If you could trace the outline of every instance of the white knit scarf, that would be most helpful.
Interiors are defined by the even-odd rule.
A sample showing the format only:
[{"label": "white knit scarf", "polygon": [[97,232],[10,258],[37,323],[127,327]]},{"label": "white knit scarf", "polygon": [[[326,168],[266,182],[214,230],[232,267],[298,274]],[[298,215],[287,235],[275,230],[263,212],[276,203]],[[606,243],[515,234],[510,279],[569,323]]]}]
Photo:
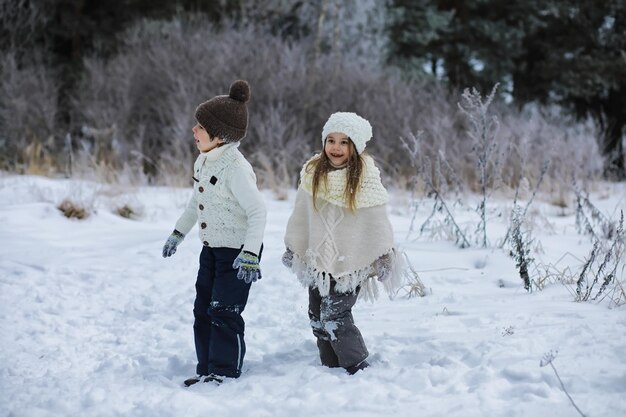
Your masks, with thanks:
[{"label": "white knit scarf", "polygon": [[[376,166],[372,157],[368,155],[361,155],[364,163],[359,190],[357,190],[356,197],[356,209],[371,207],[386,204],[388,201],[388,194],[381,181],[380,172]],[[347,169],[343,168],[328,172],[326,176],[326,182],[322,181],[317,194],[317,197],[339,206],[344,207],[348,206],[345,200],[345,189],[347,181]],[[301,185],[309,194],[313,193],[312,185],[313,183],[313,170],[307,168],[311,162],[319,158],[322,154],[317,154],[304,164],[301,174]]]}]

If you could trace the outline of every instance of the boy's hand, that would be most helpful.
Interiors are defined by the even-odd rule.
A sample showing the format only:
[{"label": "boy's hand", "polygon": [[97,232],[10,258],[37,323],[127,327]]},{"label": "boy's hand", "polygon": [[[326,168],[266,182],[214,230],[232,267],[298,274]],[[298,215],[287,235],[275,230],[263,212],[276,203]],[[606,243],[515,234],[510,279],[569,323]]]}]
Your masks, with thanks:
[{"label": "boy's hand", "polygon": [[237,278],[244,281],[245,283],[249,284],[258,280],[262,278],[260,269],[259,264],[259,260],[257,255],[251,252],[246,251],[242,251],[239,255],[235,260],[233,264],[233,268],[238,269]]},{"label": "boy's hand", "polygon": [[176,253],[176,249],[179,244],[184,240],[184,236],[180,231],[174,230],[167,240],[163,247],[162,254],[163,258],[171,256]]}]

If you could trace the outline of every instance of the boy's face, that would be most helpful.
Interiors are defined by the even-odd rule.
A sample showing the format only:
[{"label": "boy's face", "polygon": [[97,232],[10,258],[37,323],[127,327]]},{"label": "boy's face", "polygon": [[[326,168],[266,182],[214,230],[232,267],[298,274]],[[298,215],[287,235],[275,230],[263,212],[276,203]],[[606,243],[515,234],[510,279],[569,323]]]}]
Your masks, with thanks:
[{"label": "boy's face", "polygon": [[211,138],[205,129],[198,122],[192,129],[197,148],[200,152],[205,153],[217,147],[224,142],[222,139],[215,137]]},{"label": "boy's face", "polygon": [[334,132],[328,135],[325,142],[324,151],[326,155],[329,159],[333,167],[341,167],[346,164],[350,156],[351,147],[350,144],[350,140],[348,136],[342,133]]}]

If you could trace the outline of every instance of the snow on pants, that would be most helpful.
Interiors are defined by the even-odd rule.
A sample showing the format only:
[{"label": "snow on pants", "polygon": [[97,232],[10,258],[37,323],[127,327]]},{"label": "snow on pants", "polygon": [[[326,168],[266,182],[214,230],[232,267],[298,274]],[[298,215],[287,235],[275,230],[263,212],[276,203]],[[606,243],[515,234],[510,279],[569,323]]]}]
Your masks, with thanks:
[{"label": "snow on pants", "polygon": [[232,265],[241,250],[229,248],[213,248],[204,246],[200,256],[200,263],[196,285],[196,297],[194,305],[194,332],[196,353],[198,362],[196,372],[200,375],[214,374],[236,378],[240,376],[242,364],[246,349],[244,341],[244,321],[241,315],[246,305],[251,284],[247,284],[242,280],[237,279],[237,269],[233,269]]},{"label": "snow on pants", "polygon": [[329,295],[321,296],[317,288],[309,288],[309,317],[313,332],[316,338],[322,365],[330,367],[341,367],[346,368],[357,364],[367,358],[368,352],[359,329],[354,324],[352,313],[352,308],[356,302],[360,288],[359,286],[354,292],[344,293],[335,292],[335,281],[331,279],[331,285]]}]

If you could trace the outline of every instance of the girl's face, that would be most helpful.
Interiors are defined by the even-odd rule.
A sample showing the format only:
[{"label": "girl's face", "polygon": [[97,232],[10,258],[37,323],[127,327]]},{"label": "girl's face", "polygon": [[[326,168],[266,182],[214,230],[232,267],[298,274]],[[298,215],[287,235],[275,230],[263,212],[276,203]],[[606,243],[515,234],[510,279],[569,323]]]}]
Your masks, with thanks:
[{"label": "girl's face", "polygon": [[347,162],[350,156],[351,149],[349,136],[339,132],[333,132],[328,135],[325,142],[324,151],[330,161],[332,166],[336,168],[343,167]]},{"label": "girl's face", "polygon": [[210,151],[225,142],[221,139],[216,137],[211,138],[205,129],[198,122],[192,129],[197,148],[200,152],[205,153]]}]

